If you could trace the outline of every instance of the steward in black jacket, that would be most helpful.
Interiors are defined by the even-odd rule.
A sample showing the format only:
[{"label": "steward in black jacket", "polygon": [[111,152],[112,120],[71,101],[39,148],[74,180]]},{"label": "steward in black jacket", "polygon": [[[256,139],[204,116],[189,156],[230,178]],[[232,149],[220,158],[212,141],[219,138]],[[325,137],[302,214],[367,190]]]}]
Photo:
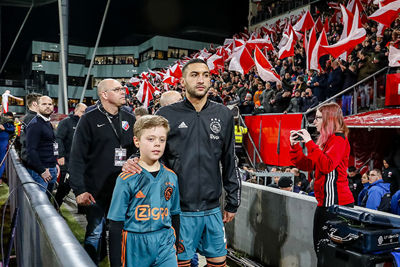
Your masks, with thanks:
[{"label": "steward in black jacket", "polygon": [[[94,198],[102,198],[110,202],[116,179],[121,171],[121,167],[114,166],[114,161],[115,149],[121,147],[127,149],[127,158],[136,151],[133,144],[133,126],[135,122],[134,116],[123,109],[119,109],[118,114],[114,115],[109,114],[100,104],[91,109],[80,118],[72,144],[69,163],[70,180],[70,184],[76,196],[80,195],[81,193],[88,192],[92,194]],[[115,135],[114,131],[107,118],[107,114],[109,116],[120,138]]]}]

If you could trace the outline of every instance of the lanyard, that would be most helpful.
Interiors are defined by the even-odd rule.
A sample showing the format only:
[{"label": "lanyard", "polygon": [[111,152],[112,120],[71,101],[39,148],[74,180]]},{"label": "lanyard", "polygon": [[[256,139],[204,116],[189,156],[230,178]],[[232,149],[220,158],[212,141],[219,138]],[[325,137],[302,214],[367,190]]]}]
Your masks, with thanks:
[{"label": "lanyard", "polygon": [[[119,136],[115,127],[108,114],[106,112],[105,114],[116,136],[119,143],[120,143],[120,147],[122,148],[121,143],[120,136]],[[118,116],[120,119],[119,115],[118,113]]]}]

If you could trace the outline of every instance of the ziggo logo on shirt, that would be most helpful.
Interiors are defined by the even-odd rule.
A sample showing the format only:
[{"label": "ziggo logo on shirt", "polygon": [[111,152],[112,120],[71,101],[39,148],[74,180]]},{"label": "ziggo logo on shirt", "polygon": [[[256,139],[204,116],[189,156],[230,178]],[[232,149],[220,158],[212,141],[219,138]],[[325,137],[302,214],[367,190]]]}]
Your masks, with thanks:
[{"label": "ziggo logo on shirt", "polygon": [[138,221],[146,221],[150,219],[151,218],[154,220],[159,220],[161,216],[162,221],[163,219],[164,221],[164,217],[168,216],[169,213],[168,208],[151,208],[150,205],[139,205],[136,207],[135,214],[135,219]]}]

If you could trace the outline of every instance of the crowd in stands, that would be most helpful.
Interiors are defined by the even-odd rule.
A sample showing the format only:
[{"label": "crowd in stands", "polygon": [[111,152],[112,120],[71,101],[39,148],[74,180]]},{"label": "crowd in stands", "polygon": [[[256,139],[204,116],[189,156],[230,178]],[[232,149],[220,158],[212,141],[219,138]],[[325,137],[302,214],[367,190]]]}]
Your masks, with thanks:
[{"label": "crowd in stands", "polygon": [[[294,49],[296,55],[279,60],[277,50],[268,52],[268,57],[276,72],[281,78],[282,84],[262,81],[254,67],[244,75],[238,72],[228,70],[228,65],[226,61],[224,70],[219,70],[219,74],[213,74],[212,85],[208,96],[211,100],[228,105],[238,105],[242,114],[279,113],[289,113],[306,112],[320,103],[369,76],[388,65],[388,43],[397,47],[400,43],[400,20],[396,19],[391,28],[386,29],[383,33],[378,32],[378,24],[372,20],[365,20],[363,26],[367,33],[365,41],[354,47],[353,51],[347,55],[347,59],[335,59],[328,55],[322,56],[319,61],[323,69],[321,72],[306,69],[306,54],[304,49],[303,38],[299,38]],[[331,10],[314,14],[314,20],[321,16],[330,20],[329,30],[327,36],[329,44],[335,44],[339,39],[343,29],[342,23],[334,17]],[[368,110],[372,93],[372,82],[369,80],[358,88],[361,99],[360,110]],[[352,90],[342,96],[342,103],[344,115],[351,115],[351,107],[347,104],[352,101]],[[167,85],[170,89],[182,92],[182,87],[178,84],[173,86],[164,84],[160,81],[153,80],[153,84],[163,92]],[[270,35],[273,42],[273,46],[277,49],[283,33],[274,33]],[[133,89],[130,104],[134,107],[142,105],[135,97],[138,87]],[[150,104],[150,112],[154,112],[159,107],[158,103],[159,95],[154,95],[154,99]],[[365,5],[365,14],[368,15],[374,12],[378,7],[374,5]],[[383,89],[383,82],[378,79],[378,85]],[[216,52],[213,47],[208,52]]]}]

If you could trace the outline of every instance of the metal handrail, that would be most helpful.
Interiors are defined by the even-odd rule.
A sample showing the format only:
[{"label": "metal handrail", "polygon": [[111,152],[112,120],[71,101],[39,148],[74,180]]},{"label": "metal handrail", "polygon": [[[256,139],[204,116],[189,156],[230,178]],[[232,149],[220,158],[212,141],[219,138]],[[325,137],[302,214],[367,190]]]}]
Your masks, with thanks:
[{"label": "metal handrail", "polygon": [[319,104],[315,107],[306,111],[304,114],[305,116],[310,113],[316,110],[321,106],[335,99],[339,96],[345,93],[346,93],[357,86],[361,85],[362,84],[366,81],[370,79],[379,74],[385,70],[386,70],[390,67],[387,66],[383,68],[374,73],[360,81],[353,85],[341,91],[335,95],[331,97]]}]

